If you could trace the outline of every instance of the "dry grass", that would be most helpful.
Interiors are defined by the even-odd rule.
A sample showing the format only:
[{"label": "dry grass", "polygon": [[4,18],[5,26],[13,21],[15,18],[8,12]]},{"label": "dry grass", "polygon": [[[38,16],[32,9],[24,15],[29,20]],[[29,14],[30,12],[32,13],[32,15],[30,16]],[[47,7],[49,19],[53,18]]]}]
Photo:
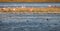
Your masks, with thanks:
[{"label": "dry grass", "polygon": [[0,12],[7,12],[10,13],[8,12],[14,13],[12,12],[16,13],[17,12],[22,13],[20,12],[27,13],[25,12],[29,13],[31,12],[34,13],[45,13],[43,12],[50,13],[48,12],[55,13],[60,13],[60,8],[0,8]]},{"label": "dry grass", "polygon": [[60,0],[0,0],[0,2],[60,2]]}]

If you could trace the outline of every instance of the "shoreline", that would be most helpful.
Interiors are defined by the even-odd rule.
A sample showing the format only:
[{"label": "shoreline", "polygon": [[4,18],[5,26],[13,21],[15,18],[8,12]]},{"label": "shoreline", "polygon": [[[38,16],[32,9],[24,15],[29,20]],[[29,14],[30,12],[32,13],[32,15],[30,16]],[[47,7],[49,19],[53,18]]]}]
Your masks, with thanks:
[{"label": "shoreline", "polygon": [[38,14],[43,13],[60,13],[60,8],[52,7],[48,7],[50,8],[0,8],[0,13],[25,13],[23,14],[28,13],[33,13],[31,14],[36,13]]}]

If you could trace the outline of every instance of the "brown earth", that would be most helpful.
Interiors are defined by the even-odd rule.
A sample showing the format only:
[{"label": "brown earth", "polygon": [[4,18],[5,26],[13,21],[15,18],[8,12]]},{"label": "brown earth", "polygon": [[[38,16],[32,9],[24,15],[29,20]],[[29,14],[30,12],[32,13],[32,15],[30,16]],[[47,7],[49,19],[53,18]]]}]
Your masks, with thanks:
[{"label": "brown earth", "polygon": [[60,2],[60,0],[0,0],[0,2]]},{"label": "brown earth", "polygon": [[51,7],[49,8],[0,8],[0,12],[4,12],[2,13],[6,12],[10,13],[8,12],[13,13],[18,13],[16,12],[20,13],[22,12],[23,13],[60,13],[60,8],[58,8],[52,7],[54,8]]}]

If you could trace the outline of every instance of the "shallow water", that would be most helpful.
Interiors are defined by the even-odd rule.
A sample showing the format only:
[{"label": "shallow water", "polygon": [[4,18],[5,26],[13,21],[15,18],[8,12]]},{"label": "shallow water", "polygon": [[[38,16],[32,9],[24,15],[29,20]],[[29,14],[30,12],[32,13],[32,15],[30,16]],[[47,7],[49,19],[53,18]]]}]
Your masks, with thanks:
[{"label": "shallow water", "polygon": [[23,7],[21,6],[26,7],[48,7],[48,5],[50,5],[54,7],[55,6],[60,7],[60,3],[53,3],[55,2],[48,3],[50,2],[44,3],[46,2],[42,3],[36,3],[38,2],[34,3],[33,2],[31,3],[30,3],[26,2],[28,3],[18,2],[19,3],[15,2],[0,2],[0,7],[9,7],[7,8],[12,7]]},{"label": "shallow water", "polygon": [[60,31],[60,14],[10,14],[6,13],[8,14],[0,14],[0,31]]}]

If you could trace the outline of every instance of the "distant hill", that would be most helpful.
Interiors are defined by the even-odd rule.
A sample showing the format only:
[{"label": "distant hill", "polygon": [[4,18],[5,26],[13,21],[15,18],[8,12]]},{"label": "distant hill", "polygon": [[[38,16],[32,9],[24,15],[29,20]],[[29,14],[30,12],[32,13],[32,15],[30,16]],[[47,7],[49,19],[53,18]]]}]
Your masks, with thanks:
[{"label": "distant hill", "polygon": [[60,0],[0,0],[0,2],[60,2]]}]

